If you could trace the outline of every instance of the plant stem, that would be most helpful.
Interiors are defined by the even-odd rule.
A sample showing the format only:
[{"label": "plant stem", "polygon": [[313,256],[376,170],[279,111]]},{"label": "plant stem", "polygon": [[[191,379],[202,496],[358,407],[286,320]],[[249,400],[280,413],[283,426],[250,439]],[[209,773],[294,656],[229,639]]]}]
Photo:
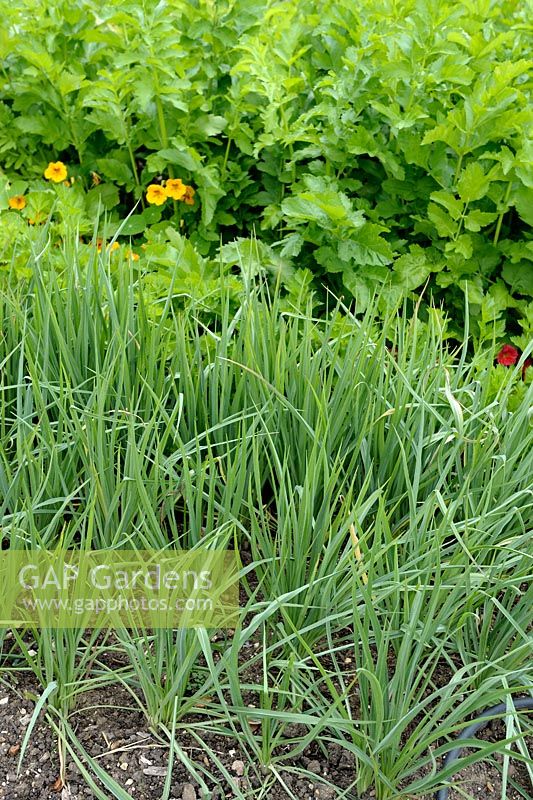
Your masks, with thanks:
[{"label": "plant stem", "polygon": [[504,200],[504,205],[506,206],[500,213],[496,225],[493,241],[493,245],[496,246],[499,240],[500,233],[504,215],[508,210],[507,206],[511,190],[512,184],[509,180]]},{"label": "plant stem", "polygon": [[[168,148],[169,144],[168,133],[165,120],[164,111],[160,95],[160,87],[156,69],[153,74],[155,93],[155,100],[158,120],[160,141],[163,149]],[[167,164],[168,174],[170,178],[174,178],[174,172],[171,164]],[[174,201],[174,217],[176,214],[176,201]]]},{"label": "plant stem", "polygon": [[224,158],[222,166],[221,175],[221,180],[224,180],[226,175],[227,163],[228,163],[230,148],[231,148],[232,138],[228,137]]},{"label": "plant stem", "polygon": [[457,181],[462,167],[463,155],[462,153],[461,153],[458,160],[454,177],[454,187],[457,183]]}]

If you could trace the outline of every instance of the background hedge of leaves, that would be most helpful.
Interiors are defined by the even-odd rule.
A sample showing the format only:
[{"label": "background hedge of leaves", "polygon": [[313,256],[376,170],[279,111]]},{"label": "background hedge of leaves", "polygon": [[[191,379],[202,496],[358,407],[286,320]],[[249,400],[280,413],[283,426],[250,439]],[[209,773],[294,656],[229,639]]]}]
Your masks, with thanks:
[{"label": "background hedge of leaves", "polygon": [[[531,78],[531,33],[527,4],[513,0],[450,2],[352,0],[283,0],[276,2],[195,0],[81,2],[1,0],[0,165],[13,188],[41,179],[46,162],[61,159],[82,179],[94,211],[100,203],[119,221],[142,198],[147,185],[169,176],[181,177],[196,187],[198,201],[180,223],[199,256],[213,256],[222,242],[221,261],[231,269],[247,252],[299,285],[326,286],[365,307],[373,291],[380,290],[384,307],[427,284],[453,315],[452,333],[460,334],[466,293],[472,328],[481,339],[510,332],[519,346],[526,347],[533,334],[533,201]],[[163,238],[170,211],[151,207],[132,216],[124,233]],[[242,241],[255,233],[261,242],[252,248]],[[74,199],[72,213],[82,219],[81,206]],[[0,208],[8,208],[4,190]],[[102,179],[95,187],[93,172]]]}]

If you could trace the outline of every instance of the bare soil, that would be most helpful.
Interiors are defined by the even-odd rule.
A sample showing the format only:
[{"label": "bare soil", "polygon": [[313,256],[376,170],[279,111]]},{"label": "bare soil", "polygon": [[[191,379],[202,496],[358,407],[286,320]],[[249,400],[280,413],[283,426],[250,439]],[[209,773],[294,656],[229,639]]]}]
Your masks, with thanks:
[{"label": "bare soil", "polygon": [[[280,773],[281,782],[271,770],[261,768],[253,754],[241,752],[232,740],[214,726],[200,725],[196,719],[181,727],[177,739],[181,750],[202,776],[209,793],[205,795],[194,775],[180,759],[176,758],[172,773],[170,800],[198,800],[206,796],[213,800],[240,797],[260,797],[269,800],[332,800],[350,787],[354,779],[354,764],[351,755],[334,743],[322,748],[316,742],[302,754],[291,760],[289,743]],[[82,706],[72,715],[71,722],[82,745],[131,797],[138,800],[159,800],[162,795],[168,763],[168,747],[148,730],[144,716],[132,706],[132,697],[121,686],[112,686],[97,692],[89,692],[83,696]],[[19,777],[17,771],[20,748],[34,709],[34,702],[26,697],[37,690],[33,679],[23,673],[13,674],[13,685],[0,684],[0,800],[82,800],[95,797],[73,760],[67,756],[64,786],[60,778],[60,766],[56,738],[42,715],[32,732]],[[487,763],[477,763],[460,774],[461,790],[450,791],[450,800],[464,800],[465,796],[487,800],[498,800],[501,796],[501,779],[497,767]],[[522,764],[511,764],[511,787],[507,793],[507,800],[522,800],[533,797],[526,770]],[[486,740],[498,740],[503,734],[502,723],[492,723],[481,735]],[[299,737],[298,725],[286,731],[288,738]],[[193,735],[193,730],[202,738],[203,747]],[[375,796],[370,791],[362,800],[370,800]],[[348,792],[344,797],[355,800],[354,793]]]}]

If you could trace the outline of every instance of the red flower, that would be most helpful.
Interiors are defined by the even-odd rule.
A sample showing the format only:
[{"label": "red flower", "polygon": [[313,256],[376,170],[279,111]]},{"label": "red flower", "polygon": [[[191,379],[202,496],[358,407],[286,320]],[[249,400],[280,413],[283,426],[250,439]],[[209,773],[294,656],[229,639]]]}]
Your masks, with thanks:
[{"label": "red flower", "polygon": [[511,345],[505,344],[498,353],[497,358],[497,362],[502,365],[506,366],[510,366],[515,365],[519,358],[519,353],[517,349]]}]

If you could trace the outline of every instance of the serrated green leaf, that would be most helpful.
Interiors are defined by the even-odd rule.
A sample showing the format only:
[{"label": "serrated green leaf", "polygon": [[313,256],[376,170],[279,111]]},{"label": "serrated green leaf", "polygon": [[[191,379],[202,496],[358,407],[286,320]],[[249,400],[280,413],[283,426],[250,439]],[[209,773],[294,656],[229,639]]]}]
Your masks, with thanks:
[{"label": "serrated green leaf", "polygon": [[343,284],[355,299],[357,311],[363,311],[368,307],[371,297],[369,286],[362,276],[355,269],[351,269],[343,272],[342,278]]},{"label": "serrated green leaf", "polygon": [[85,117],[94,127],[94,129],[100,129],[113,140],[117,143],[121,145],[125,143],[128,137],[128,131],[122,116],[112,112],[101,109],[94,109]]},{"label": "serrated green leaf", "polygon": [[206,265],[206,261],[201,256],[188,238],[179,233],[173,228],[169,226],[165,230],[170,242],[176,249],[179,259],[179,268],[183,274],[190,273],[196,273],[198,276],[203,275]]},{"label": "serrated green leaf", "polygon": [[218,201],[225,195],[225,191],[221,184],[219,170],[217,165],[213,164],[196,171],[196,180],[198,187],[198,192],[201,203],[202,224],[207,227],[212,222]]},{"label": "serrated green leaf", "polygon": [[140,214],[133,214],[123,221],[117,227],[119,230],[120,235],[133,236],[144,232],[149,224],[153,224],[161,219],[161,210],[154,205]]},{"label": "serrated green leaf", "polygon": [[514,305],[513,299],[503,282],[500,280],[495,284],[484,294],[481,305],[481,318],[484,323],[490,323],[499,320],[501,316],[510,306]]},{"label": "serrated green leaf", "polygon": [[467,203],[483,198],[486,194],[490,185],[490,180],[485,174],[480,164],[476,162],[474,162],[467,165],[462,172],[457,184],[457,190],[462,200]]},{"label": "serrated green leaf", "polygon": [[86,211],[89,216],[96,216],[104,209],[108,210],[118,205],[119,199],[118,189],[113,184],[100,184],[87,192],[86,199]]},{"label": "serrated green leaf", "polygon": [[412,252],[403,255],[396,259],[393,264],[393,269],[401,285],[410,290],[413,290],[422,285],[427,278],[431,273],[431,266],[427,261],[426,257],[422,248],[413,248]]},{"label": "serrated green leaf", "polygon": [[303,237],[298,233],[292,233],[283,238],[280,252],[280,256],[284,258],[291,258],[297,256],[301,251],[304,241]]},{"label": "serrated green leaf", "polygon": [[43,136],[47,134],[47,121],[45,117],[38,118],[27,116],[20,116],[15,118],[14,125],[20,130],[24,132]]},{"label": "serrated green leaf", "polygon": [[514,166],[516,161],[516,156],[507,146],[503,146],[498,153],[488,154],[488,157],[497,161],[501,164],[503,173],[506,176]]},{"label": "serrated green leaf", "polygon": [[227,121],[222,115],[200,115],[195,119],[191,128],[192,133],[204,137],[211,137],[219,135],[227,126]]},{"label": "serrated green leaf", "polygon": [[314,255],[317,262],[329,273],[334,273],[341,272],[345,269],[350,259],[340,258],[337,251],[328,246],[322,246],[315,250]]},{"label": "serrated green leaf", "polygon": [[523,147],[516,153],[515,172],[516,174],[526,188],[533,189],[533,141],[526,141]]},{"label": "serrated green leaf", "polygon": [[445,250],[448,253],[457,253],[467,260],[472,258],[473,250],[473,244],[472,237],[468,234],[462,234],[456,239],[446,243]]},{"label": "serrated green leaf", "polygon": [[476,209],[472,209],[466,216],[464,220],[464,225],[467,230],[475,232],[479,231],[483,227],[487,226],[497,219],[497,213],[485,212]]},{"label": "serrated green leaf", "polygon": [[499,242],[499,250],[504,253],[509,260],[514,264],[523,259],[527,259],[533,261],[533,241],[514,241],[506,239]]},{"label": "serrated green leaf", "polygon": [[[455,121],[450,121],[448,122],[440,123],[430,130],[426,132],[422,140],[422,145],[426,145],[440,141],[447,143],[454,151],[458,152],[460,148],[462,140],[462,136],[459,127],[452,123]],[[448,116],[453,119],[451,114]]]},{"label": "serrated green leaf", "polygon": [[467,296],[469,306],[481,306],[484,295],[481,277],[477,276],[466,280],[459,281],[459,286],[464,291],[466,298]]},{"label": "serrated green leaf", "polygon": [[363,227],[353,232],[351,239],[340,243],[338,247],[338,253],[340,258],[346,261],[353,260],[356,264],[365,265],[385,265],[389,264],[393,261],[394,253],[390,245],[381,235],[383,228],[372,223],[366,223]]},{"label": "serrated green leaf", "polygon": [[517,263],[506,262],[502,271],[502,276],[506,282],[514,292],[526,295],[533,298],[533,263],[526,261],[522,261]]},{"label": "serrated green leaf", "polygon": [[323,225],[331,224],[331,222],[339,223],[348,219],[348,211],[339,200],[338,196],[334,192],[330,191],[320,196],[316,196],[308,192],[298,194],[292,197],[287,198],[282,202],[281,207],[283,214],[290,219],[312,222],[316,222]]},{"label": "serrated green leaf", "polygon": [[99,172],[107,178],[120,184],[128,184],[133,180],[133,176],[131,168],[121,160],[114,158],[102,158],[97,160],[96,165]]},{"label": "serrated green leaf", "polygon": [[62,96],[65,96],[75,91],[79,90],[83,83],[84,79],[83,75],[73,73],[68,71],[63,71],[59,77],[56,84]]},{"label": "serrated green leaf", "polygon": [[528,225],[533,226],[533,189],[528,188],[527,186],[522,185],[514,188],[511,195],[511,204],[515,206],[517,211],[520,216]]},{"label": "serrated green leaf", "polygon": [[439,235],[443,237],[454,237],[458,229],[458,224],[452,219],[447,211],[434,203],[430,203],[428,206],[428,217],[435,226]]},{"label": "serrated green leaf", "polygon": [[445,191],[436,191],[431,193],[430,198],[435,202],[445,207],[450,214],[453,220],[457,220],[461,216],[464,207],[464,203],[456,198],[451,192]]},{"label": "serrated green leaf", "polygon": [[453,63],[448,63],[439,70],[438,76],[439,80],[446,81],[450,83],[466,86],[471,84],[475,76],[475,72],[465,64]]},{"label": "serrated green leaf", "polygon": [[134,95],[137,100],[139,109],[144,113],[147,113],[149,107],[155,103],[156,89],[155,91],[153,76],[146,74],[141,77],[139,76],[135,82]]},{"label": "serrated green leaf", "polygon": [[159,172],[164,171],[169,164],[177,165],[190,172],[194,172],[202,168],[202,159],[195,149],[190,147],[170,148],[162,149],[147,157],[147,163],[148,169],[152,172]]}]

